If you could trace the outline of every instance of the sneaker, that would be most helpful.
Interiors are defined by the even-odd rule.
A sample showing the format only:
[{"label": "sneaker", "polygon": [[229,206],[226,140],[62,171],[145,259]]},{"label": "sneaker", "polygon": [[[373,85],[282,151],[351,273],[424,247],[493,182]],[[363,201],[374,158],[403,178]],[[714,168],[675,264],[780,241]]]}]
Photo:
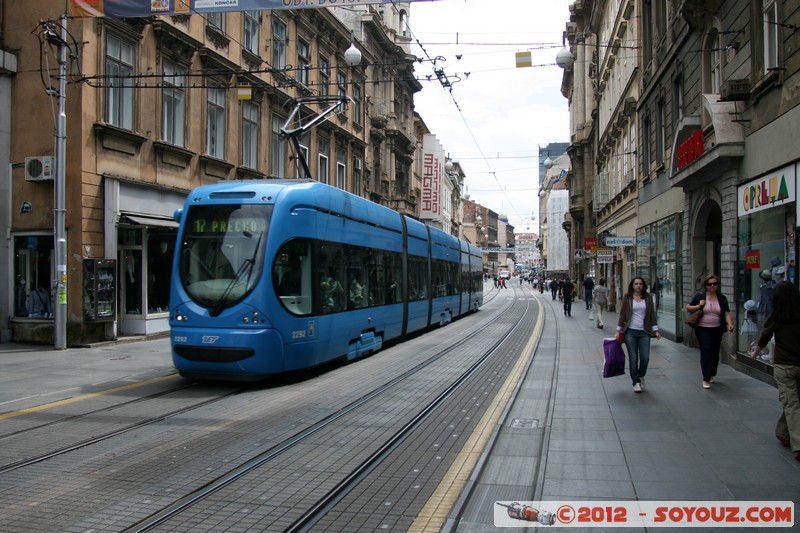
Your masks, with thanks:
[{"label": "sneaker", "polygon": [[641,383],[635,383],[633,387],[634,392],[638,393],[642,392],[642,388],[640,384]]},{"label": "sneaker", "polygon": [[712,377],[709,379],[709,383],[714,383],[715,381],[714,377]]},{"label": "sneaker", "polygon": [[703,388],[706,389],[710,389],[711,387],[711,383],[708,381],[703,381],[702,384]]},{"label": "sneaker", "polygon": [[640,384],[641,390],[645,390],[645,379],[644,377],[640,377]]}]

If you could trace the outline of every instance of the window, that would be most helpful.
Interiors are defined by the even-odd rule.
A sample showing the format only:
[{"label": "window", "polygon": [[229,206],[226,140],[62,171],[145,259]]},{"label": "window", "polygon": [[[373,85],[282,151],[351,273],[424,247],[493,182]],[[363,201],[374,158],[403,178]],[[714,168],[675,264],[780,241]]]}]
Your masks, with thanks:
[{"label": "window", "polygon": [[657,104],[657,114],[656,118],[657,122],[656,126],[657,130],[656,133],[657,137],[656,144],[656,161],[659,165],[664,162],[665,153],[666,131],[666,127],[664,113],[664,101],[660,100]]},{"label": "window", "polygon": [[52,235],[33,235],[29,236],[15,236],[14,241],[14,294],[13,317],[52,318],[54,306],[52,291],[54,275],[54,247]]},{"label": "window", "polygon": [[302,40],[298,40],[297,46],[298,60],[298,80],[303,86],[308,87],[309,83],[310,59],[310,49],[309,44]]},{"label": "window", "polygon": [[280,18],[275,18],[273,22],[273,40],[272,67],[278,69],[284,69],[287,64],[286,58],[287,46],[287,25]]},{"label": "window", "polygon": [[329,183],[329,164],[330,142],[324,138],[320,138],[318,144],[318,181],[327,184]]},{"label": "window", "polygon": [[206,19],[208,26],[212,27],[220,32],[224,33],[225,29],[225,13],[221,12],[210,12],[205,14]]},{"label": "window", "polygon": [[[310,140],[310,133],[307,132],[298,138],[298,142],[300,149],[300,157],[308,166],[311,163],[309,159],[310,152],[309,148]],[[312,176],[306,176],[302,167],[302,163],[298,160],[296,172],[296,177],[301,178],[309,178]]]},{"label": "window", "polygon": [[354,124],[363,124],[362,117],[362,95],[361,86],[358,84],[353,84],[353,112],[352,119]]},{"label": "window", "polygon": [[320,55],[319,64],[319,77],[320,75],[319,84],[319,94],[322,96],[329,96],[330,74],[330,63],[328,58]]},{"label": "window", "polygon": [[707,81],[705,89],[709,94],[719,94],[721,84],[722,52],[722,47],[720,37],[717,29],[712,29],[709,33],[704,49],[707,56],[708,66]]},{"label": "window", "polygon": [[642,171],[645,179],[650,172],[651,161],[650,159],[651,155],[650,148],[651,144],[650,121],[650,117],[644,117],[642,124],[643,124],[642,131],[641,157],[642,165]]},{"label": "window", "polygon": [[242,107],[242,165],[249,168],[258,169],[258,134],[259,112],[258,105],[250,101],[244,101]]},{"label": "window", "polygon": [[225,102],[226,90],[219,88],[209,88],[207,95],[207,113],[206,136],[206,151],[207,155],[221,159],[224,159],[225,153],[224,149],[225,131]]},{"label": "window", "polygon": [[682,99],[681,82],[681,78],[675,78],[673,81],[673,120],[674,130],[677,131],[678,124],[682,116]]},{"label": "window", "polygon": [[273,115],[272,122],[272,146],[271,153],[272,161],[271,172],[274,177],[281,178],[286,177],[286,142],[280,138],[280,132],[285,119],[277,115]]},{"label": "window", "polygon": [[[341,98],[346,100],[347,92],[347,78],[345,72],[337,72],[337,96]],[[339,106],[337,110],[338,113],[344,113],[346,108],[346,104],[343,99],[343,101]]]},{"label": "window", "polygon": [[258,11],[244,11],[244,48],[256,55],[259,55],[259,43],[260,21],[260,15]]},{"label": "window", "polygon": [[304,239],[295,239],[288,242],[281,248],[276,256],[276,260],[272,267],[272,276],[273,286],[284,308],[292,314],[301,315],[310,315],[312,311],[312,266],[311,253],[312,241]]},{"label": "window", "polygon": [[108,85],[106,89],[106,95],[105,118],[108,123],[121,128],[129,130],[133,130],[133,111],[134,97],[132,77],[134,73],[134,62],[135,48],[133,43],[112,33],[107,33],[106,40],[105,74],[108,78]]},{"label": "window", "polygon": [[342,147],[337,147],[337,165],[336,186],[342,190],[346,190],[346,169],[347,171],[346,163],[347,153],[346,149]]},{"label": "window", "polygon": [[169,60],[165,59],[163,63],[164,77],[162,93],[162,140],[178,146],[184,146],[185,138],[185,121],[186,91],[185,68]]},{"label": "window", "polygon": [[778,25],[777,0],[763,0],[762,8],[763,22],[763,53],[764,71],[765,75],[769,70],[778,67]]},{"label": "window", "polygon": [[353,162],[352,192],[357,195],[361,196],[362,169],[363,161],[361,157],[354,157]]},{"label": "window", "polygon": [[177,232],[173,230],[164,230],[152,227],[147,227],[147,249],[148,265],[147,288],[147,305],[148,313],[166,313],[169,309],[169,296],[174,247]]},{"label": "window", "polygon": [[428,278],[428,263],[427,258],[423,257],[408,255],[408,268],[407,272],[408,278],[408,297],[409,301],[422,300],[427,298]]},{"label": "window", "polygon": [[345,252],[346,246],[338,243],[320,242],[317,257],[318,270],[316,274],[319,278],[320,296],[319,308],[322,314],[329,314],[345,310],[347,305],[347,297],[345,289],[347,285],[346,277]]}]

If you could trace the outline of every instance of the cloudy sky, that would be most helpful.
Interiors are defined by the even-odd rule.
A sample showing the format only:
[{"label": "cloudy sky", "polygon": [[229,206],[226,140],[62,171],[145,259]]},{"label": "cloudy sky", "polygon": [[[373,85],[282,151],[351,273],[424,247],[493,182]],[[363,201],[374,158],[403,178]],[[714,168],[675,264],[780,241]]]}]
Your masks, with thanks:
[{"label": "cloudy sky", "polygon": [[[438,0],[411,3],[409,24],[415,44],[411,53],[426,60],[416,65],[417,77],[422,80],[423,90],[415,95],[416,110],[453,159],[460,162],[466,173],[466,187],[471,199],[499,213],[507,215],[516,232],[538,231],[538,146],[553,142],[567,142],[569,138],[568,102],[560,92],[563,71],[555,64],[555,56],[562,47],[562,35],[569,18],[568,7],[574,0]],[[516,51],[532,53],[532,67],[516,68]],[[453,89],[444,88],[433,72],[442,68]]]}]

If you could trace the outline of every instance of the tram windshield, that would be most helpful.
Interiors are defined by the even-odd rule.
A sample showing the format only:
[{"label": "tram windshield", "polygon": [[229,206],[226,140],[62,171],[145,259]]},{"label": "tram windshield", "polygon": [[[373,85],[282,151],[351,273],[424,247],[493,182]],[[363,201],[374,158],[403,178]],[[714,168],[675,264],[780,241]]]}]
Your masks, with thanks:
[{"label": "tram windshield", "polygon": [[213,317],[240,301],[253,290],[262,273],[266,237],[273,206],[242,204],[219,205],[191,206],[185,215],[185,225],[180,260],[180,276],[183,286],[194,301],[208,308]]}]

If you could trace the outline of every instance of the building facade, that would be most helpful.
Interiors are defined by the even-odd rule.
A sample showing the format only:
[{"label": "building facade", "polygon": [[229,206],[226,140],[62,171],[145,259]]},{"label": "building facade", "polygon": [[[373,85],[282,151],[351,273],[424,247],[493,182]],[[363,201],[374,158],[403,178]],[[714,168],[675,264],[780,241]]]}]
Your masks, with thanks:
[{"label": "building facade", "polygon": [[[148,335],[168,331],[169,272],[177,226],[172,217],[191,188],[224,180],[306,177],[299,159],[306,159],[312,178],[349,191],[418,218],[421,178],[414,165],[421,148],[418,117],[413,110],[413,96],[421,87],[411,74],[414,61],[409,49],[407,2],[346,8],[252,11],[124,19],[68,18],[68,84],[64,95],[66,107],[66,266],[61,273],[54,256],[53,112],[57,98],[58,62],[53,62],[64,2],[47,0],[4,13],[2,47],[15,53],[0,68],[0,91],[11,110],[0,117],[0,158],[7,159],[9,172],[0,182],[0,190],[6,190],[9,240],[4,288],[8,311],[4,340],[50,343],[54,335],[53,309],[57,303],[66,302],[68,343],[84,343],[130,335]],[[349,104],[337,106],[325,121],[301,136],[299,154],[280,136],[281,127],[293,127],[346,96]],[[362,60],[349,64],[345,53],[352,44],[362,53]],[[298,124],[286,124],[299,100]],[[56,295],[55,279],[65,280],[66,291]]]},{"label": "building facade", "polygon": [[[769,296],[774,283],[785,279],[796,283],[797,183],[798,155],[790,126],[797,117],[800,98],[791,88],[797,83],[799,62],[796,44],[800,5],[797,0],[665,0],[631,0],[615,2],[575,2],[565,36],[576,62],[563,79],[574,126],[588,115],[578,104],[581,84],[594,89],[592,120],[595,126],[593,208],[600,245],[607,239],[619,246],[612,266],[600,266],[621,286],[635,274],[646,278],[658,300],[658,322],[667,337],[694,345],[696,339],[683,322],[685,304],[701,289],[703,278],[712,273],[722,278],[721,290],[730,301],[737,330],[723,340],[723,361],[768,381],[771,371],[767,353],[755,361],[746,356],[769,310]],[[595,55],[588,54],[583,43],[595,39]],[[589,67],[582,75],[580,65],[582,59]]]}]

